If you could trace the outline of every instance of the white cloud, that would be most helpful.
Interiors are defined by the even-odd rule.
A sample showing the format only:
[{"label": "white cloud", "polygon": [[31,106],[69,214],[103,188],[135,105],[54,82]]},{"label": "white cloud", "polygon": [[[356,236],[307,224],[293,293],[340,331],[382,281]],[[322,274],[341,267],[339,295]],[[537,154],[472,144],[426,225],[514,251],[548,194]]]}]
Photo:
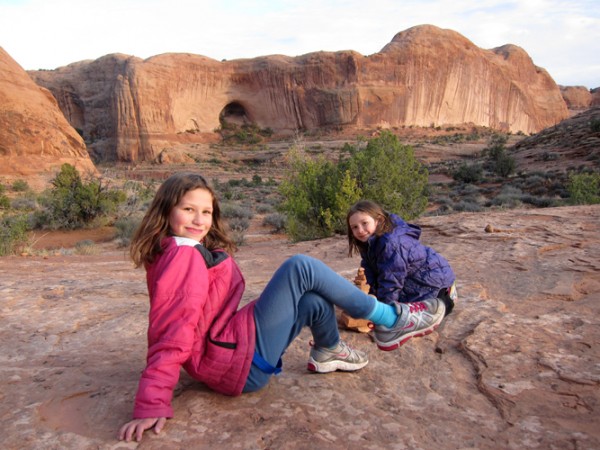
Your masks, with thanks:
[{"label": "white cloud", "polygon": [[276,53],[294,56],[315,51],[355,50],[363,54],[375,53],[385,46],[395,34],[413,26],[426,23],[455,30],[482,48],[491,48],[511,43],[524,48],[536,64],[546,69],[559,84],[572,85],[600,86],[600,16],[596,0],[542,0],[512,1],[482,0],[478,2],[459,0],[398,1],[394,0],[331,0],[279,1],[257,0],[252,1],[230,0],[212,1],[198,0],[0,0],[0,43],[11,56],[26,69],[53,68],[84,59],[94,59],[109,53],[119,52],[145,58],[165,52],[186,52],[200,54],[217,59],[249,58]]}]

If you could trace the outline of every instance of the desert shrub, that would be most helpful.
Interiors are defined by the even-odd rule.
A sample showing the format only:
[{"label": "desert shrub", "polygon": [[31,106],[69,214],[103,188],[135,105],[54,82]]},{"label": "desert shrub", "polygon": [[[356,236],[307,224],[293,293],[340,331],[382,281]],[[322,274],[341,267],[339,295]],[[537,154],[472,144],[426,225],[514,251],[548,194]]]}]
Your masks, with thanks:
[{"label": "desert shrub", "polygon": [[26,180],[15,180],[12,185],[12,190],[16,192],[21,192],[28,191],[30,188]]},{"label": "desert shrub", "polygon": [[590,128],[592,132],[596,133],[600,132],[600,119],[593,119],[590,123]]},{"label": "desert shrub", "polygon": [[250,224],[249,220],[245,218],[241,218],[237,217],[238,218],[233,218],[228,220],[228,223],[229,227],[232,231],[241,232],[245,231],[249,228],[249,224]]},{"label": "desert shrub", "polygon": [[252,185],[255,186],[261,186],[263,181],[262,182],[262,177],[256,174],[252,176]]},{"label": "desert shrub", "polygon": [[452,175],[454,180],[465,183],[476,183],[482,180],[483,176],[483,168],[478,164],[472,164],[462,163],[458,168]]},{"label": "desert shrub", "polygon": [[254,214],[250,208],[233,203],[223,203],[221,206],[221,213],[223,217],[229,220],[235,218],[239,218],[248,220],[252,218]]},{"label": "desert shrub", "polygon": [[98,217],[114,212],[119,204],[126,200],[124,191],[112,190],[103,185],[101,179],[92,179],[84,181],[75,167],[69,164],[63,164],[60,171],[52,181],[52,188],[41,198],[42,210],[36,212],[37,224],[45,228],[57,229],[62,228],[71,229],[80,228],[90,223]]},{"label": "desert shrub", "polygon": [[544,161],[551,161],[558,160],[560,156],[558,153],[552,152],[543,152],[541,156],[541,160]]},{"label": "desert shrub", "polygon": [[483,210],[483,207],[476,202],[469,200],[462,200],[457,203],[452,206],[452,207],[454,211],[465,212],[479,212]]},{"label": "desert shrub", "polygon": [[94,241],[90,240],[84,240],[76,243],[74,249],[75,253],[79,255],[95,255],[100,253],[100,248],[96,245]]},{"label": "desert shrub", "polygon": [[516,168],[516,160],[512,157],[504,153],[502,153],[495,159],[494,164],[494,172],[501,177],[506,178],[512,174],[513,174]]},{"label": "desert shrub", "polygon": [[9,198],[4,194],[0,194],[0,209],[9,209],[11,206],[11,202]]},{"label": "desert shrub", "polygon": [[501,190],[499,194],[493,198],[490,202],[490,206],[494,206],[506,208],[515,208],[521,206],[522,202],[523,192],[519,189],[512,186],[506,185]]},{"label": "desert shrub", "polygon": [[36,199],[31,197],[18,197],[13,199],[10,205],[12,209],[16,210],[31,211],[35,210],[38,206]]},{"label": "desert shrub", "polygon": [[116,220],[114,224],[116,231],[116,236],[115,236],[118,241],[120,246],[124,247],[128,247],[130,244],[136,229],[137,229],[142,219],[142,214],[135,214],[137,215],[132,215],[120,217]]},{"label": "desert shrub", "polygon": [[516,170],[516,160],[507,154],[506,151],[505,145],[508,139],[509,138],[505,135],[496,134],[491,137],[487,147],[483,150],[483,154],[486,155],[488,160],[486,165],[489,170],[498,175],[505,178],[511,175]]},{"label": "desert shrub", "polygon": [[522,182],[523,186],[528,189],[535,189],[541,187],[545,189],[545,184],[547,180],[546,176],[535,173],[533,174],[529,174]]},{"label": "desert shrub", "polygon": [[365,148],[348,146],[345,147],[349,154],[348,158],[335,163],[327,160],[322,156],[312,157],[300,153],[297,149],[290,154],[290,166],[280,186],[280,192],[283,198],[280,209],[286,216],[286,230],[294,241],[322,238],[338,233],[345,233],[345,217],[350,206],[361,198],[368,198],[377,201],[386,209],[409,219],[416,217],[424,211],[427,203],[428,170],[415,159],[412,147],[401,145],[396,136],[386,130],[377,138],[370,140]]},{"label": "desert shrub", "polygon": [[20,247],[26,244],[28,237],[28,231],[30,231],[29,221],[27,215],[17,215],[13,216],[8,216],[0,219],[0,256],[12,254]]},{"label": "desert shrub", "polygon": [[266,216],[263,220],[264,225],[273,227],[275,232],[279,232],[285,229],[285,222],[286,224],[285,216],[279,213],[274,213]]},{"label": "desert shrub", "polygon": [[569,194],[570,202],[573,204],[595,204],[600,203],[600,173],[596,172],[585,172],[577,174],[573,173],[569,174],[569,179],[567,187]]},{"label": "desert shrub", "polygon": [[262,214],[270,213],[273,212],[273,206],[270,204],[261,204],[263,203],[256,205],[256,209],[257,213]]},{"label": "desert shrub", "polygon": [[234,123],[231,123],[221,118],[221,124],[220,128],[216,130],[221,134],[223,141],[228,142],[232,142],[240,144],[247,144],[249,145],[261,143],[263,137],[269,137],[273,134],[273,130],[269,128],[262,129],[253,124],[244,124],[240,126]]},{"label": "desert shrub", "polygon": [[293,151],[290,156],[291,163],[290,168],[279,188],[283,198],[280,208],[287,218],[285,228],[292,239],[296,241],[315,239],[329,236],[342,229],[345,225],[345,214],[350,205],[361,197],[361,192],[347,171],[342,173],[336,165],[320,156],[314,159]]},{"label": "desert shrub", "polygon": [[124,183],[122,190],[125,192],[126,201],[119,205],[119,216],[125,216],[134,214],[140,211],[145,211],[148,207],[154,196],[156,191],[156,186],[154,182],[142,182],[129,180]]},{"label": "desert shrub", "polygon": [[493,134],[490,138],[486,147],[483,151],[484,154],[488,156],[489,159],[495,159],[501,154],[505,152],[505,146],[509,138],[505,135],[499,134]]},{"label": "desert shrub", "polygon": [[523,195],[520,200],[524,203],[529,204],[537,208],[544,208],[558,206],[562,203],[560,201],[554,198],[544,196],[532,195]]},{"label": "desert shrub", "polygon": [[250,220],[254,215],[252,210],[247,207],[233,203],[223,203],[221,206],[222,217],[227,221],[233,241],[239,246],[243,245],[245,238],[245,231],[249,228]]},{"label": "desert shrub", "polygon": [[418,217],[425,209],[427,205],[428,170],[415,158],[413,147],[406,145],[402,145],[396,136],[386,130],[376,138],[370,140],[364,149],[354,149],[347,164],[351,178],[355,179],[363,197],[377,201],[386,209],[399,215],[408,220]]},{"label": "desert shrub", "polygon": [[472,196],[476,196],[480,195],[480,189],[478,186],[471,184],[467,184],[460,186],[460,188],[456,191],[459,192],[461,196],[465,197]]}]

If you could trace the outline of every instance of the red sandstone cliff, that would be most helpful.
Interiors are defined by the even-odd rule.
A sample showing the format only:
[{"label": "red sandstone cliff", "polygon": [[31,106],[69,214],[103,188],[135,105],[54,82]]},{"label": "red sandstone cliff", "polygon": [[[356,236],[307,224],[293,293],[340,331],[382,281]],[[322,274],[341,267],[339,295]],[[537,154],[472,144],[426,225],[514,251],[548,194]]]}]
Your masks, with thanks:
[{"label": "red sandstone cliff", "polygon": [[19,66],[0,46],[0,176],[10,179],[28,179],[31,185],[37,185],[37,176],[40,176],[42,183],[52,178],[63,163],[69,163],[75,166],[82,172],[97,172],[87,152],[85,144],[81,137],[65,118],[55,99],[49,91],[35,84],[24,69]]},{"label": "red sandstone cliff", "polygon": [[35,81],[51,90],[71,123],[82,130],[96,158],[126,161],[153,160],[162,150],[180,142],[204,141],[211,137],[223,118],[229,121],[249,122],[281,132],[332,126],[357,127],[382,127],[446,125],[467,123],[516,132],[533,133],[555,124],[569,116],[559,88],[545,70],[535,66],[524,50],[511,44],[491,50],[482,50],[456,32],[423,24],[400,33],[378,53],[366,57],[352,51],[313,53],[293,58],[279,55],[220,62],[202,56],[186,54],[163,54],[144,60],[124,55],[109,55],[94,61],[79,62],[53,71],[29,72]]},{"label": "red sandstone cliff", "polygon": [[568,108],[575,111],[589,108],[592,104],[593,97],[592,92],[583,86],[559,86],[562,95],[566,103]]}]

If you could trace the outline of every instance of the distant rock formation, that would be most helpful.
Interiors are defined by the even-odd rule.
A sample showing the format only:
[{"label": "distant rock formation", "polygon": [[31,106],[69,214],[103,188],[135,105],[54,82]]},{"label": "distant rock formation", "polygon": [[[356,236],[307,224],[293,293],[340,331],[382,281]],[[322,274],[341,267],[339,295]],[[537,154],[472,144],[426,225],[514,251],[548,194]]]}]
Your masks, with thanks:
[{"label": "distant rock formation", "polygon": [[592,102],[592,94],[590,90],[583,86],[559,86],[562,95],[569,109],[576,110],[586,109],[589,108]]},{"label": "distant rock formation", "polygon": [[600,106],[600,86],[599,88],[595,88],[590,91],[592,96],[591,105],[592,106]]},{"label": "distant rock formation", "polygon": [[89,172],[96,173],[96,169],[87,151],[82,138],[65,118],[54,97],[48,90],[37,85],[21,67],[0,47],[0,176],[9,179],[28,179],[33,188],[38,175],[42,183],[52,178],[63,163],[70,163],[84,173]]},{"label": "distant rock formation", "polygon": [[31,71],[33,79],[53,92],[69,121],[83,133],[94,158],[127,161],[154,160],[165,149],[182,142],[206,142],[222,122],[250,123],[279,132],[341,126],[358,128],[444,125],[469,123],[507,131],[533,133],[559,122],[568,116],[568,111],[557,85],[545,70],[535,66],[525,51],[513,45],[507,45],[491,50],[482,50],[456,32],[423,24],[397,34],[379,53],[365,57],[353,51],[317,52],[295,57],[276,55],[221,62],[193,54],[163,54],[145,60],[120,54],[108,55],[93,61],[80,62],[51,71]]}]

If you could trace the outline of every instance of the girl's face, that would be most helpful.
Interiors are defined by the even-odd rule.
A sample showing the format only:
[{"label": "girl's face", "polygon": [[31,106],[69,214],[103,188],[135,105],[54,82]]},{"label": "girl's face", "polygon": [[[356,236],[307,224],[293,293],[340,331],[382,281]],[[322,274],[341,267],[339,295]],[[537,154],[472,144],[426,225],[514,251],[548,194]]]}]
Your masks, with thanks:
[{"label": "girl's face", "polygon": [[210,192],[206,189],[198,188],[187,192],[183,195],[178,204],[174,206],[169,215],[169,224],[171,233],[176,236],[190,238],[195,240],[201,242],[208,233],[212,225],[213,219],[213,198]]},{"label": "girl's face", "polygon": [[349,225],[353,235],[358,241],[365,242],[375,233],[377,225],[377,221],[373,217],[366,213],[359,211],[350,216],[349,221]]}]

